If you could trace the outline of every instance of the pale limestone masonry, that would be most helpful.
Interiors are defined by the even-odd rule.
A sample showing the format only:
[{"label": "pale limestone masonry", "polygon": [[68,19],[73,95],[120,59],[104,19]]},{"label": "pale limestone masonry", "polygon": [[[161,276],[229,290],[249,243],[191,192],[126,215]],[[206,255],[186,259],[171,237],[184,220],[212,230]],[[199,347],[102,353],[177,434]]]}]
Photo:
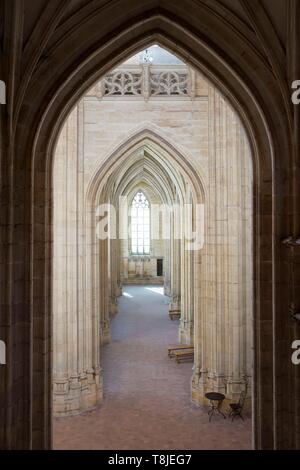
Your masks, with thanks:
[{"label": "pale limestone masonry", "polygon": [[[52,297],[53,259],[53,196],[52,171],[57,140],[69,114],[89,88],[115,67],[134,54],[154,44],[159,44],[205,75],[232,105],[243,122],[251,147],[253,174],[253,358],[253,448],[258,449],[300,449],[300,369],[291,362],[291,343],[300,337],[300,324],[290,315],[300,310],[300,250],[297,241],[300,236],[300,106],[291,102],[291,84],[300,78],[300,2],[296,0],[179,0],[121,0],[117,1],[87,0],[39,0],[33,1],[1,0],[1,48],[0,61],[1,79],[6,83],[6,105],[0,105],[0,191],[1,207],[0,268],[0,337],[6,344],[7,364],[0,367],[0,449],[50,449],[52,445],[52,394],[53,320]],[[200,351],[196,358],[199,363],[206,362]],[[174,147],[170,155],[177,155]]]},{"label": "pale limestone masonry", "polygon": [[[179,341],[195,344],[195,359],[191,393],[194,402],[203,403],[205,391],[215,390],[225,393],[227,399],[236,400],[246,386],[249,400],[251,396],[252,364],[252,299],[253,295],[252,266],[252,174],[249,144],[239,118],[219,92],[199,74],[185,66],[176,66],[172,76],[172,67],[126,65],[121,67],[91,88],[72,111],[61,132],[55,154],[53,178],[54,192],[54,253],[53,298],[54,334],[53,376],[54,413],[58,415],[73,414],[98,406],[102,398],[100,343],[110,342],[110,315],[117,313],[117,300],[122,291],[122,282],[143,283],[164,282],[165,292],[170,298],[170,311],[180,312]],[[97,205],[112,202],[118,216],[125,211],[119,206],[120,196],[130,201],[138,190],[143,190],[151,204],[165,204],[170,210],[166,218],[169,241],[162,238],[151,242],[151,256],[142,259],[130,254],[130,240],[97,240]],[[188,203],[192,208],[194,226],[197,205],[204,207],[204,244],[202,250],[190,251],[188,239],[176,239],[176,233],[183,234],[187,225]],[[156,258],[163,258],[164,275],[162,280],[156,277]],[[158,223],[158,219],[153,216],[150,224]],[[179,213],[171,209],[178,205]],[[157,83],[162,74],[163,83]]]}]

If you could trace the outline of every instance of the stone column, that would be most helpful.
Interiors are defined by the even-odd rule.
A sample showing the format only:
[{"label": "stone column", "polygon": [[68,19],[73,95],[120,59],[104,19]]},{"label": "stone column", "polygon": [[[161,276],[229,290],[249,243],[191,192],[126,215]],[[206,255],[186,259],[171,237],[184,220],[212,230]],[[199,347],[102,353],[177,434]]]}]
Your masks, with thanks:
[{"label": "stone column", "polygon": [[[228,224],[229,246],[229,255],[234,262],[230,267],[229,276],[230,288],[229,292],[230,320],[232,327],[229,332],[228,349],[229,364],[227,382],[227,394],[234,400],[238,400],[241,390],[246,390],[250,399],[251,392],[251,379],[252,321],[253,298],[252,289],[252,274],[251,251],[252,239],[248,229],[249,221],[252,217],[251,199],[249,195],[250,191],[250,172],[249,149],[244,131],[238,119],[231,110],[227,108],[228,120],[235,124],[228,129],[229,142],[228,157],[229,162],[228,169],[228,204],[230,208],[230,219]],[[236,141],[235,146],[229,144]]]},{"label": "stone column", "polygon": [[115,315],[118,311],[117,298],[118,296],[117,292],[118,284],[118,261],[119,253],[118,249],[119,241],[115,239],[109,241],[109,282],[109,315]]},{"label": "stone column", "polygon": [[116,272],[116,279],[115,292],[116,298],[120,297],[122,294],[122,290],[123,290],[121,278],[122,262],[122,254],[121,245],[122,241],[121,240],[117,240],[116,246],[117,244],[116,255],[117,259]]},{"label": "stone column", "polygon": [[92,268],[92,245],[86,231],[84,195],[83,168],[83,102],[80,102],[70,115],[63,129],[58,143],[53,172],[54,200],[54,221],[53,225],[54,235],[53,284],[53,407],[54,415],[76,414],[96,406],[101,402],[102,392],[101,373],[99,363],[99,333],[97,333],[97,318],[94,314],[92,296],[93,290],[90,283],[86,283],[87,275]]},{"label": "stone column", "polygon": [[173,314],[178,314],[179,319],[181,315],[181,242],[180,238],[181,232],[180,218],[180,214],[177,206],[175,204],[174,210],[171,217],[171,247],[170,260],[171,268],[170,266],[171,274],[171,300],[169,308],[169,312]]},{"label": "stone column", "polygon": [[109,242],[109,256],[108,260],[109,264],[109,314],[113,315],[117,314],[118,310],[118,297],[122,295],[121,272],[121,251],[120,246],[121,242],[119,238],[120,234],[119,226],[120,224],[119,216],[120,208],[118,204],[118,200],[117,196],[111,201],[114,206],[114,210],[111,215],[111,217],[115,217],[115,220],[111,219],[112,229],[113,229],[114,237]]},{"label": "stone column", "polygon": [[67,296],[66,298],[67,284],[66,245],[67,241],[66,204],[66,198],[65,185],[67,177],[67,167],[66,162],[67,150],[67,127],[65,126],[62,131],[56,150],[56,156],[54,164],[54,178],[55,183],[54,194],[54,202],[60,200],[60,206],[54,211],[53,218],[54,245],[53,250],[53,388],[54,414],[66,411],[65,401],[68,397],[69,391],[68,356],[67,307]]},{"label": "stone column", "polygon": [[164,278],[164,295],[165,295],[172,298],[171,275],[172,263],[172,259],[170,245],[170,240],[166,240],[164,243],[164,256],[163,260]]},{"label": "stone column", "polygon": [[208,119],[207,128],[209,161],[206,182],[207,189],[205,203],[205,233],[204,246],[202,252],[202,260],[200,278],[200,311],[197,312],[197,316],[195,336],[197,342],[195,346],[197,354],[195,357],[193,378],[192,381],[192,399],[197,403],[203,403],[206,391],[208,391],[211,372],[211,367],[213,354],[212,335],[212,320],[215,313],[215,299],[214,286],[216,265],[214,261],[214,250],[215,216],[213,211],[216,204],[216,191],[211,191],[210,186],[215,184],[216,176],[215,153],[215,118],[214,87],[208,86]]},{"label": "stone column", "polygon": [[166,216],[166,220],[167,222],[163,231],[163,235],[165,238],[164,242],[163,240],[164,246],[163,268],[164,274],[164,295],[168,296],[171,300],[169,309],[171,308],[172,296],[172,260],[173,256],[172,251],[172,219],[173,215],[169,209],[165,214]]},{"label": "stone column", "polygon": [[204,394],[211,389],[225,394],[228,401],[237,400],[242,392],[250,381],[252,363],[251,352],[252,307],[251,296],[252,288],[251,245],[252,231],[250,151],[240,122],[235,113],[217,91],[209,87],[209,164],[206,218],[207,226],[204,249],[202,255],[201,296],[201,304],[200,320],[197,324],[196,338],[201,338],[201,352],[197,350],[197,355],[192,385],[192,397],[197,402],[205,401]]},{"label": "stone column", "polygon": [[100,336],[101,344],[106,344],[110,342],[111,338],[110,329],[109,306],[109,299],[107,286],[108,270],[108,240],[99,240],[100,254],[99,262],[100,264],[100,274],[99,278],[100,284]]},{"label": "stone column", "polygon": [[181,313],[179,333],[179,342],[186,344],[193,344],[194,340],[194,251],[190,249],[190,236],[193,231],[193,204],[191,192],[189,186],[186,184],[186,198],[184,206],[182,209],[183,218],[181,248],[181,264],[180,268],[181,272]]}]

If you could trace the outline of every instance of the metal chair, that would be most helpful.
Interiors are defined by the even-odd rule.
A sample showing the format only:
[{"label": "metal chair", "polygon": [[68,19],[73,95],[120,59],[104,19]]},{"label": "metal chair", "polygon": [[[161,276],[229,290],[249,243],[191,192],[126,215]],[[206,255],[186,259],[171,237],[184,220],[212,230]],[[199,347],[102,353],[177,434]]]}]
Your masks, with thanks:
[{"label": "metal chair", "polygon": [[242,415],[242,412],[244,407],[246,396],[246,391],[242,391],[240,395],[239,401],[236,403],[230,403],[229,405],[231,409],[230,414],[229,412],[229,417],[231,417],[231,421],[233,422],[233,421],[237,416],[241,418],[244,422],[244,419]]}]

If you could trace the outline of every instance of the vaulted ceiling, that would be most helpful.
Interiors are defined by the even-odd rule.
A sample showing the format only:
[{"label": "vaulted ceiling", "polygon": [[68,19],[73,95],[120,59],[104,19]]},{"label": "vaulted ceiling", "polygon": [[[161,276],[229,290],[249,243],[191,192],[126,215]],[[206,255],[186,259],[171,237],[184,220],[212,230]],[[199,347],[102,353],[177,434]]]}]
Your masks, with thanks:
[{"label": "vaulted ceiling", "polygon": [[[284,47],[286,43],[287,23],[287,12],[290,1],[284,0],[262,0],[259,2],[251,0],[208,0],[197,2],[205,4],[217,14],[221,14],[225,18],[229,20],[235,16],[239,18],[250,30],[255,31],[257,25],[257,21],[251,13],[252,8],[257,11],[257,5],[258,2],[268,17],[274,29],[274,30]],[[24,44],[33,39],[33,33],[37,26],[38,21],[44,16],[47,11],[57,11],[58,17],[57,25],[55,29],[63,29],[67,24],[72,22],[80,11],[83,18],[95,9],[104,8],[113,0],[50,0],[24,0],[24,13],[25,11],[23,32]],[[153,2],[147,3],[166,5],[173,2],[159,1]],[[52,43],[50,39],[49,45]]]},{"label": "vaulted ceiling", "polygon": [[108,178],[105,184],[100,186],[99,190],[105,189],[102,196],[105,200],[113,200],[118,201],[120,196],[126,196],[136,187],[142,184],[148,186],[157,196],[160,201],[168,204],[172,204],[176,202],[178,197],[183,202],[188,181],[188,177],[184,176],[172,157],[168,158],[168,154],[162,149],[159,153],[159,147],[148,142],[147,145],[143,145],[131,154],[127,155],[125,160],[121,159],[121,161],[115,165],[114,169]]},{"label": "vaulted ceiling", "polygon": [[[111,21],[111,8],[120,12],[119,17],[115,16],[113,20],[117,31],[121,24],[143,15],[149,10],[149,16],[167,15],[171,19],[180,18],[184,21],[196,21],[195,25],[203,27],[203,34],[207,36],[207,27],[203,13],[215,21],[215,41],[219,43],[220,52],[224,44],[220,44],[218,36],[223,28],[228,28],[238,34],[262,60],[276,78],[287,107],[290,101],[285,80],[289,73],[293,77],[293,69],[299,70],[299,61],[291,39],[295,32],[294,24],[299,8],[297,0],[189,0],[184,2],[168,0],[143,0],[132,2],[125,0],[46,0],[2,0],[0,7],[0,37],[3,55],[2,74],[8,81],[8,89],[13,95],[11,105],[15,107],[13,114],[17,117],[26,93],[30,88],[30,84],[54,70],[52,62],[56,63],[66,51],[65,64],[72,59],[70,52],[64,49],[63,45],[67,38],[74,34],[79,38],[83,48],[85,43],[87,48],[91,48],[97,34],[97,24],[105,38],[107,18]],[[233,58],[230,41],[228,41],[228,55]],[[83,33],[84,24],[92,23]],[[5,77],[15,69],[16,75]],[[248,52],[243,50],[239,53],[246,56]]]}]

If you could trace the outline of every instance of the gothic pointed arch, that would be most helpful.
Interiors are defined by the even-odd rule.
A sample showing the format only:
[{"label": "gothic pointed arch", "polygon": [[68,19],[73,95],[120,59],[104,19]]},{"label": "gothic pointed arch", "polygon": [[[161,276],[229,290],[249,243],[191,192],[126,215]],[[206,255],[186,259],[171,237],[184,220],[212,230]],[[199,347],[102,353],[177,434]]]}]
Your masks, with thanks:
[{"label": "gothic pointed arch", "polygon": [[[203,72],[233,105],[242,119],[251,143],[254,175],[254,227],[253,234],[254,256],[254,415],[254,444],[256,448],[296,448],[299,442],[299,410],[294,410],[299,380],[290,360],[290,347],[294,328],[286,325],[289,299],[297,296],[298,281],[293,276],[297,269],[290,269],[296,255],[283,248],[279,240],[289,235],[298,237],[299,193],[296,189],[298,129],[289,97],[290,73],[286,72],[283,47],[263,8],[263,19],[259,21],[249,2],[242,2],[242,16],[222,2],[165,1],[161,3],[136,0],[126,3],[126,18],[118,2],[90,2],[68,10],[68,2],[50,2],[41,16],[41,22],[28,38],[26,46],[22,41],[24,12],[21,5],[14,2],[5,2],[7,30],[13,38],[4,42],[4,59],[14,54],[10,67],[5,67],[6,78],[12,85],[9,89],[10,112],[4,115],[8,135],[3,145],[4,173],[3,200],[11,203],[4,215],[5,220],[3,277],[5,288],[4,308],[7,321],[2,329],[13,363],[1,385],[7,428],[1,437],[2,448],[51,448],[51,434],[52,250],[52,186],[51,182],[53,157],[59,133],[72,108],[94,82],[126,57],[154,42],[166,47]],[[15,331],[24,328],[24,318],[27,325],[21,342],[10,342],[11,334],[6,325],[11,322]],[[11,373],[16,368],[23,370],[21,397],[18,377]],[[20,271],[24,276],[24,285],[18,290],[18,278]],[[293,2],[291,25],[294,21],[297,2]],[[23,71],[15,81],[15,70]],[[286,367],[281,368],[279,358],[285,361]],[[23,410],[15,415],[14,409]]]}]

